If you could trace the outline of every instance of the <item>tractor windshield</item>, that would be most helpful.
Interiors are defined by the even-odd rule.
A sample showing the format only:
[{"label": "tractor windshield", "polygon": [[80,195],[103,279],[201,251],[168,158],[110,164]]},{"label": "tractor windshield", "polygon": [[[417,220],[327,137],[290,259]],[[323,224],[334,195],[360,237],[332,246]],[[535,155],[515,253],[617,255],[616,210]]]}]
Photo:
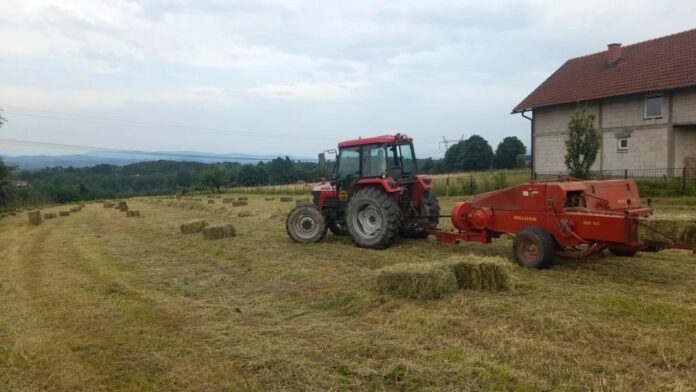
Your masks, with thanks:
[{"label": "tractor windshield", "polygon": [[411,144],[392,145],[394,144],[376,144],[374,145],[367,145],[362,147],[362,177],[381,177],[387,175],[391,168],[399,168],[402,174],[409,174],[415,170],[415,161]]}]

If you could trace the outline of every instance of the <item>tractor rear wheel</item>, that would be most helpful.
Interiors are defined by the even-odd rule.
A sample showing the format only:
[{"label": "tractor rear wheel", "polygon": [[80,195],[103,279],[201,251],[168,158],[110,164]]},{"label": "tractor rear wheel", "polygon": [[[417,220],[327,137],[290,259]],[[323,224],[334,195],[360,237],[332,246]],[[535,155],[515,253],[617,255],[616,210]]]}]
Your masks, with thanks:
[{"label": "tractor rear wheel", "polygon": [[286,221],[286,231],[293,241],[301,243],[307,243],[320,242],[325,236],[327,232],[327,226],[324,217],[320,211],[315,205],[309,204],[303,204],[295,207],[289,214]]},{"label": "tractor rear wheel", "polygon": [[520,265],[527,268],[541,269],[549,266],[553,263],[555,256],[555,244],[552,236],[542,229],[534,226],[530,226],[522,230],[515,235],[513,242],[513,249],[515,261]]},{"label": "tractor rear wheel", "polygon": [[346,221],[349,232],[355,244],[360,247],[375,249],[385,249],[394,243],[398,235],[401,222],[401,212],[395,199],[376,187],[369,187],[360,190],[350,199],[346,212]]},{"label": "tractor rear wheel", "polygon": [[[434,227],[438,225],[439,221],[440,208],[438,199],[430,189],[424,191],[421,197],[419,208],[417,210],[418,215],[413,218],[423,217],[427,217],[428,223],[430,226]],[[405,238],[411,238],[422,239],[427,238],[429,234],[425,230],[422,224],[420,226],[414,227],[403,227],[400,231],[400,235]]]},{"label": "tractor rear wheel", "polygon": [[627,257],[632,257],[636,255],[638,251],[637,250],[625,249],[614,249],[610,248],[609,250],[612,254],[616,256]]}]

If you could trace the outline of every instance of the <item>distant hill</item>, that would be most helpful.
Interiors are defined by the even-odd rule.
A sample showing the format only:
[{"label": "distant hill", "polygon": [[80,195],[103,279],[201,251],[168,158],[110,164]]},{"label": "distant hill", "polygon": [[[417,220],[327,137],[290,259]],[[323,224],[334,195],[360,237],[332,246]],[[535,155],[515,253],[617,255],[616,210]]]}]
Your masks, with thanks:
[{"label": "distant hill", "polygon": [[[159,160],[191,161],[204,163],[227,162],[254,163],[260,161],[268,161],[284,155],[256,155],[236,153],[221,154],[205,153],[189,151],[178,151],[174,152],[155,152],[147,153],[117,152],[90,152],[82,154],[62,155],[53,156],[45,155],[3,156],[3,161],[8,164],[24,170],[34,170],[49,167],[63,166],[84,167],[99,164],[108,164],[122,166],[137,162]],[[313,161],[310,157],[289,157],[294,160]]]}]

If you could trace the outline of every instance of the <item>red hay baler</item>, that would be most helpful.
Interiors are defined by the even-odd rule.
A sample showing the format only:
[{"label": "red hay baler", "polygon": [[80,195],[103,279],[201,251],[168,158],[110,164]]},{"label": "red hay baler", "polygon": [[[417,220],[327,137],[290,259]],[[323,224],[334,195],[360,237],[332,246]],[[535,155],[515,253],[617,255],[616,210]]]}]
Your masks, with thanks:
[{"label": "red hay baler", "polygon": [[522,266],[533,268],[542,268],[551,264],[556,255],[568,258],[583,258],[607,249],[616,255],[633,256],[639,251],[657,251],[667,248],[688,249],[688,246],[671,241],[638,241],[638,232],[641,221],[652,213],[652,205],[643,208],[635,181],[628,179],[620,180],[583,181],[571,179],[552,181],[535,181],[512,187],[476,195],[471,200],[456,203],[452,209],[451,220],[455,230],[448,231],[432,228],[428,231],[441,242],[450,244],[462,241],[475,241],[487,243],[504,234],[514,235],[513,247],[515,260]]}]

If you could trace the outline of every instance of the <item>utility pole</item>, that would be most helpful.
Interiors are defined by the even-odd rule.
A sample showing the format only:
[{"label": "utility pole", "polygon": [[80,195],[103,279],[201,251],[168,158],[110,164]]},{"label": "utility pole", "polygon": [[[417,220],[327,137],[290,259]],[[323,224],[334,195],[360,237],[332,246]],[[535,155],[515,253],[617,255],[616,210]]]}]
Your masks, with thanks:
[{"label": "utility pole", "polygon": [[[464,136],[463,133],[460,139],[448,139],[444,136],[442,137],[442,141],[439,142],[439,150],[443,152],[445,152],[448,150],[450,142],[451,143],[456,143],[460,142],[464,140]],[[442,148],[444,145],[444,149]]]}]

